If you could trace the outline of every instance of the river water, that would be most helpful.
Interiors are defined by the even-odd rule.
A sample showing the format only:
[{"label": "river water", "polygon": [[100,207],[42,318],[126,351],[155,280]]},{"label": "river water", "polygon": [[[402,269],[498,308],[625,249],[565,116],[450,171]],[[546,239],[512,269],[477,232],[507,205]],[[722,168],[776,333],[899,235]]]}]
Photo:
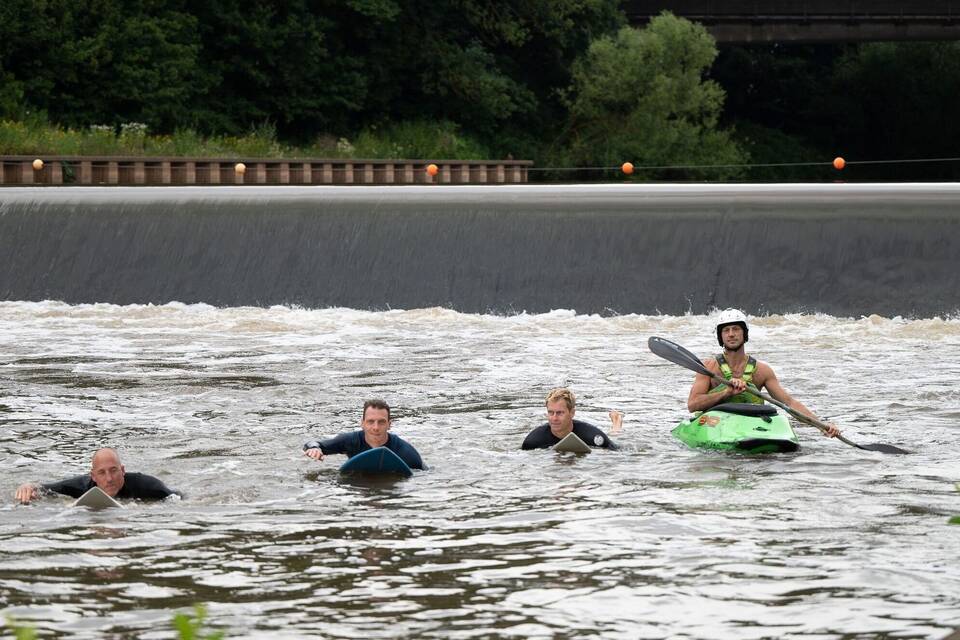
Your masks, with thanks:
[{"label": "river water", "polygon": [[[885,442],[915,451],[902,457],[854,449],[799,424],[800,452],[756,457],[688,450],[668,434],[683,416],[692,373],[652,356],[645,345],[649,335],[662,335],[704,356],[716,352],[711,316],[586,316],[562,310],[540,315],[486,316],[435,309],[371,312],[341,309],[215,308],[204,305],[127,306],[0,302],[0,461],[4,467],[0,513],[0,611],[50,636],[168,638],[173,613],[206,602],[210,625],[233,637],[316,638],[941,638],[960,625],[960,527],[946,524],[959,510],[960,320],[777,315],[753,319],[749,348],[773,365],[785,387],[856,442]],[[338,455],[319,464],[301,455],[302,442],[356,428],[363,399],[379,395],[394,406],[394,432],[416,445],[430,469],[408,480],[374,483],[340,478]],[[49,497],[28,506],[13,505],[13,489],[24,481],[48,481],[87,471],[95,447],[118,446],[128,470],[152,473],[186,494],[184,500],[98,512],[69,509],[66,498]],[[526,431],[544,421],[543,399],[550,387],[568,385],[579,395],[577,417],[608,428],[611,407],[626,412],[621,452],[598,451],[586,456],[518,450]]]}]

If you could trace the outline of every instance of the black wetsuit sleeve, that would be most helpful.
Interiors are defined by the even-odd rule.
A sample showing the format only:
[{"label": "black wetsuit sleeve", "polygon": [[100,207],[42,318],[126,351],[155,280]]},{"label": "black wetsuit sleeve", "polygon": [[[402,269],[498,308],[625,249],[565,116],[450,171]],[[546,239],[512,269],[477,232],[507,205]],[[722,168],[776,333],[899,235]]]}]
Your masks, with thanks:
[{"label": "black wetsuit sleeve", "polygon": [[595,448],[604,448],[612,450],[619,450],[620,448],[617,444],[608,437],[606,433],[597,427],[589,423],[577,421],[574,421],[574,432],[588,445]]},{"label": "black wetsuit sleeve", "polygon": [[423,470],[425,467],[420,455],[414,447],[403,439],[396,437],[394,442],[388,444],[389,448],[395,452],[411,469],[418,469]]},{"label": "black wetsuit sleeve", "polygon": [[123,498],[145,500],[162,500],[172,495],[180,495],[179,492],[173,490],[167,487],[162,481],[155,477],[140,473],[126,473],[124,479],[124,485],[118,493],[117,498]]},{"label": "black wetsuit sleeve", "polygon": [[303,446],[304,450],[312,448],[319,448],[324,455],[339,454],[343,454],[351,456],[356,454],[355,432],[346,432],[329,439],[308,442]]},{"label": "black wetsuit sleeve", "polygon": [[44,491],[57,493],[75,498],[79,498],[88,490],[94,486],[93,479],[87,474],[72,477],[58,482],[41,484],[41,486]]},{"label": "black wetsuit sleeve", "polygon": [[549,424],[544,424],[532,430],[525,438],[521,446],[522,449],[526,450],[546,448],[550,448],[559,442],[559,439],[554,436],[549,428]]}]

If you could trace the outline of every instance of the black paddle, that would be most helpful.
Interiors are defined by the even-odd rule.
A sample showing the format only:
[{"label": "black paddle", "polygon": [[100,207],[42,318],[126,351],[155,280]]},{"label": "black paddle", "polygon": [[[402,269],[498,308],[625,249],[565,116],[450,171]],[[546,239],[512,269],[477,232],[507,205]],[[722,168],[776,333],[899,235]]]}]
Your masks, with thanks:
[{"label": "black paddle", "polygon": [[[662,338],[654,336],[649,338],[648,345],[651,351],[658,356],[700,374],[705,375],[727,386],[733,386],[730,382],[718,376],[705,367],[702,362],[696,355],[677,344]],[[798,420],[814,427],[825,433],[830,429],[825,424],[790,407],[766,394],[748,386],[746,391],[784,410]],[[864,445],[857,444],[840,435],[836,435],[837,439],[850,446],[861,449],[893,454],[906,454],[910,452],[895,446],[881,443]]]}]

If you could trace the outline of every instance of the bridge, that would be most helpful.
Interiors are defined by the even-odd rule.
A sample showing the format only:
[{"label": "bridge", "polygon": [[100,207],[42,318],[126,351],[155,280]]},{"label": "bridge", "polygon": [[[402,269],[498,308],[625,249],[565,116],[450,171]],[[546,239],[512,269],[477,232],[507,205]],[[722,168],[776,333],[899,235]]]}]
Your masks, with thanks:
[{"label": "bridge", "polygon": [[889,0],[676,0],[661,2],[650,0],[625,0],[621,5],[632,24],[641,26],[663,11],[703,24],[719,43],[741,44],[771,42],[807,43],[924,40],[960,40],[960,0],[913,0],[909,2]]}]

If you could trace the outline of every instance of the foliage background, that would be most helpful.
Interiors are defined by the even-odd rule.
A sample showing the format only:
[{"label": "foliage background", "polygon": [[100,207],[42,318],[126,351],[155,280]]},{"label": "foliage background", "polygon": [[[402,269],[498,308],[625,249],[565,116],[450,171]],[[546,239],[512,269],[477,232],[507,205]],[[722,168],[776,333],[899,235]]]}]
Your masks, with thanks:
[{"label": "foliage background", "polygon": [[[627,159],[639,165],[726,165],[719,169],[681,169],[640,172],[639,179],[831,179],[830,160],[838,154],[854,161],[953,157],[960,142],[960,43],[875,43],[858,45],[717,47],[701,27],[664,15],[642,30],[628,28],[615,0],[519,0],[509,3],[454,0],[292,0],[285,2],[222,0],[5,0],[0,6],[0,154],[28,148],[87,152],[115,143],[133,152],[226,154],[355,155],[359,157],[528,158],[541,167],[615,166]],[[957,179],[960,162],[862,165],[856,172],[860,179]],[[140,139],[121,127],[145,124]],[[797,166],[729,167],[749,163]]]}]

